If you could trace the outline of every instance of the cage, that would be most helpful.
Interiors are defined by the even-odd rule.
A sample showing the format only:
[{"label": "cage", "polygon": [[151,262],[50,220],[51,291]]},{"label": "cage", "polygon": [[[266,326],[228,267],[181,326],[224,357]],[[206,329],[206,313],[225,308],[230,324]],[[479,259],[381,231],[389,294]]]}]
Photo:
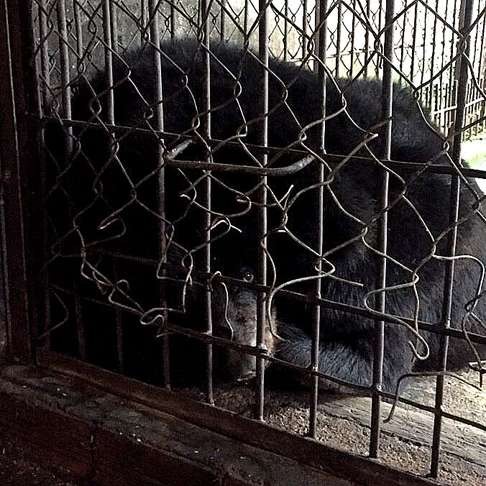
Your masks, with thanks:
[{"label": "cage", "polygon": [[[351,483],[415,484],[456,483],[482,484],[486,467],[484,445],[486,401],[481,387],[485,360],[483,215],[481,183],[486,172],[469,166],[461,157],[463,144],[482,135],[485,124],[485,48],[486,8],[481,1],[335,0],[220,0],[213,2],[185,0],[35,0],[17,5],[7,0],[2,7],[2,75],[1,209],[3,310],[0,349],[7,363],[17,362],[75,377],[255,447],[281,455]],[[310,484],[309,474],[299,479],[279,477],[281,484]]]}]

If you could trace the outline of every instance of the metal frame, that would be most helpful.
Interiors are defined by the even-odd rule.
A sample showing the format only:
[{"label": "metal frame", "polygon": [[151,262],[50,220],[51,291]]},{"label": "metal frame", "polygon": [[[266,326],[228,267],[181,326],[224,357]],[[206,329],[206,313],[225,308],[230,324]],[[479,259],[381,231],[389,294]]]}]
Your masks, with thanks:
[{"label": "metal frame", "polygon": [[[0,220],[9,358],[26,363],[33,362],[32,335],[38,336],[39,323],[48,321],[49,310],[44,307],[46,297],[41,287],[43,239],[42,210],[35,203],[42,191],[38,160],[39,121],[44,115],[38,101],[34,65],[32,11],[30,3],[3,0],[1,8],[0,35],[0,58],[8,61],[0,73],[0,106],[0,110],[5,116],[0,129],[1,165]],[[323,462],[340,463],[334,451],[309,439],[292,436],[252,421],[246,421],[212,407],[187,401],[164,390],[156,390],[39,349],[36,356],[41,364],[79,377],[90,370],[90,381],[123,395],[125,386],[130,383],[130,396],[154,408],[160,408],[188,420],[284,454],[322,468]],[[255,420],[262,422],[264,416],[265,360],[279,362],[277,358],[267,356],[263,340],[265,320],[265,296],[268,291],[266,254],[263,246],[259,253],[257,283],[255,287],[259,292],[257,346],[249,347],[227,342],[212,335],[211,295],[208,289],[206,297],[207,332],[203,335],[172,325],[171,330],[200,339],[207,344],[208,377],[205,394],[209,405],[213,404],[212,353],[214,344],[224,344],[257,356],[257,368]],[[473,99],[474,89],[467,84],[470,46],[469,40],[462,51],[457,77],[457,94],[451,106],[436,109],[448,124],[453,123],[453,162],[460,163],[463,129],[474,115],[474,106],[481,104],[484,119],[484,98]],[[251,172],[266,177],[296,172],[313,160],[303,152],[299,161],[283,169],[265,168],[269,156],[274,149],[268,145],[268,118],[263,118],[260,144],[261,168],[211,164],[210,159],[180,163],[180,167],[197,167],[209,173],[219,171]],[[373,381],[372,431],[369,450],[371,459],[378,457],[380,442],[380,405],[383,397],[394,398],[381,391],[385,320],[366,310],[354,308],[353,312],[376,320],[377,340]],[[314,334],[312,354],[309,437],[316,437],[319,377],[324,376],[318,370],[320,305],[350,310],[350,306],[321,299],[320,279],[316,279],[313,322]],[[77,123],[71,120],[71,109],[69,33],[65,20],[66,0],[59,0],[57,4],[63,108],[63,120],[68,127]],[[444,417],[486,430],[484,426],[442,411],[444,376],[438,375],[435,407],[429,407],[406,400],[402,401],[435,414],[430,475],[437,477],[439,469],[441,424]],[[268,91],[269,25],[270,5],[264,0],[260,0],[258,18],[259,56],[262,66],[262,111],[268,111]],[[105,47],[104,51],[108,77],[112,74],[112,52],[117,50],[119,24],[115,22],[117,2],[106,0],[102,3]],[[445,368],[449,336],[461,337],[462,332],[449,328],[454,263],[452,259],[448,267],[441,332],[442,342],[441,360]],[[460,179],[452,167],[427,167],[427,171],[450,174],[453,182],[450,220],[455,229],[449,237],[449,256],[455,256]],[[374,67],[383,71],[383,117],[388,120],[392,113],[392,66],[386,60]],[[152,0],[142,9],[152,21],[148,24],[144,15],[141,22],[146,28],[141,38],[148,36],[153,44],[159,44],[160,16],[154,15],[159,3]],[[316,47],[320,59],[326,58],[326,29],[328,1],[320,0],[316,5],[316,25],[322,26]],[[350,456],[343,468],[354,467],[381,476],[385,485],[392,471],[374,462]],[[208,113],[203,120],[207,138],[211,136],[211,98],[209,53],[205,53],[206,79],[204,98]],[[387,143],[383,158],[386,166],[416,169],[416,164],[391,160],[391,121],[385,125]],[[200,5],[202,42],[207,48],[211,32],[209,9],[211,5],[203,0]],[[459,30],[467,34],[473,18],[474,3],[463,0],[463,18]],[[159,50],[153,49],[154,64],[159,75],[154,81],[161,100],[164,83]],[[46,1],[37,0],[40,38],[47,35]],[[39,55],[42,78],[49,81],[49,53],[45,43]],[[318,246],[322,248],[324,238],[322,216],[323,186],[316,197],[320,232]],[[387,28],[384,35],[384,59],[390,58],[394,48],[393,29]],[[384,10],[384,25],[388,25],[395,16],[395,0],[387,0]],[[164,132],[162,105],[158,104],[156,133],[169,139],[172,135]],[[380,251],[387,253],[387,221],[384,217],[380,229]],[[388,173],[384,178],[379,196],[382,208],[388,207]],[[108,105],[110,130],[116,131],[125,129],[116,125],[112,93]],[[321,99],[323,118],[325,114],[326,71],[318,67],[318,75],[323,87]],[[263,237],[267,232],[267,208],[261,207],[258,232]],[[176,5],[170,1],[168,19],[171,37],[175,32]],[[173,154],[161,147],[158,156],[169,165],[178,166]],[[76,23],[78,62],[82,63],[82,28]],[[211,250],[208,244],[202,272],[208,276],[211,272]],[[379,288],[386,287],[386,258],[382,258],[379,279]],[[204,189],[204,199],[209,208],[211,203],[211,181],[208,177]],[[402,479],[409,484],[430,484],[430,482],[404,474]],[[484,40],[476,36],[473,42],[473,56],[484,48]],[[304,0],[302,39],[306,38],[308,3]],[[463,175],[486,178],[486,171],[463,170]],[[336,32],[337,59],[341,56],[342,29]],[[386,314],[385,291],[378,296],[379,309]],[[219,20],[222,37],[225,29],[225,2]],[[164,365],[165,387],[170,388],[168,361]],[[285,31],[292,25],[287,14],[289,1],[285,1]],[[330,162],[338,163],[343,158],[338,154],[327,154]],[[322,123],[321,148],[325,154],[325,123]],[[263,184],[258,201],[266,202],[267,192]],[[161,220],[161,254],[164,253],[164,228]],[[419,322],[419,328],[432,330],[432,323]],[[453,108],[456,115],[453,122],[444,115]],[[79,328],[82,333],[82,317],[80,309],[76,314]],[[486,337],[471,335],[473,341],[486,343]],[[324,181],[325,170],[323,166],[315,182]],[[164,336],[163,347],[168,351],[170,338]],[[165,174],[161,170],[158,183],[163,187]],[[45,102],[48,93],[40,91],[39,98]],[[80,3],[75,2],[75,16],[79,14]],[[427,96],[431,100],[433,88],[431,84]],[[160,208],[163,216],[164,201],[161,197]],[[397,323],[393,315],[385,321]],[[304,297],[287,292],[298,300]],[[120,371],[124,358],[120,355]]]}]

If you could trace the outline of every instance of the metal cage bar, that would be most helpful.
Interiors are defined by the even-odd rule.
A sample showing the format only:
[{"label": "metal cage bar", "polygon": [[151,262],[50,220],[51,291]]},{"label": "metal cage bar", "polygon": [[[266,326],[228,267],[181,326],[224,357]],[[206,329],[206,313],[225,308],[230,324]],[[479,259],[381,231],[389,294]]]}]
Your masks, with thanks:
[{"label": "metal cage bar", "polygon": [[[462,129],[465,116],[468,71],[467,60],[469,55],[470,41],[468,31],[472,21],[473,0],[463,0],[461,10],[464,16],[461,24],[461,31],[464,35],[462,41],[459,45],[461,52],[459,71],[457,99],[457,106],[454,123],[454,135],[452,151],[452,160],[459,166],[461,162],[461,153]],[[452,309],[454,280],[455,260],[458,231],[457,223],[459,218],[460,196],[461,181],[459,176],[454,176],[451,181],[450,210],[449,218],[452,229],[449,235],[447,245],[447,252],[451,259],[447,265],[444,285],[443,318],[442,326],[446,329],[450,326]],[[438,477],[442,418],[442,411],[444,392],[444,375],[438,375],[436,385],[433,438],[430,469],[432,478]],[[443,336],[440,345],[440,361],[443,372],[447,369],[449,339],[448,336]]]},{"label": "metal cage bar", "polygon": [[[384,51],[382,93],[382,118],[385,123],[383,132],[384,144],[383,160],[390,160],[392,144],[393,102],[393,86],[391,61],[393,54],[393,38],[394,30],[393,19],[395,11],[395,0],[387,0],[384,21]],[[378,321],[376,325],[376,340],[374,348],[373,373],[373,387],[371,416],[370,457],[374,458],[378,457],[380,441],[381,421],[380,417],[381,411],[381,394],[383,379],[383,365],[385,349],[385,321]],[[378,289],[385,289],[387,285],[387,257],[388,235],[388,199],[390,179],[390,173],[386,170],[382,177],[380,196],[380,208],[383,212],[379,222],[379,238],[378,247],[380,252],[383,256],[380,262],[378,281]],[[379,312],[386,314],[386,294],[384,290],[377,295],[376,302]]]},{"label": "metal cage bar", "polygon": [[[317,4],[316,15],[316,23],[319,27],[317,50],[317,57],[320,62],[318,65],[318,78],[321,91],[320,94],[321,116],[322,120],[319,137],[320,139],[320,152],[325,155],[326,149],[325,143],[326,127],[325,120],[326,116],[327,74],[323,64],[326,58],[327,40],[327,24],[326,17],[328,8],[328,4],[327,0],[322,0]],[[317,212],[316,217],[318,232],[316,253],[322,257],[323,251],[324,227],[324,192],[325,166],[323,162],[319,161],[317,176],[317,183],[319,184],[316,196],[317,201],[316,208]],[[315,305],[312,320],[312,330],[311,369],[314,371],[319,371],[319,354],[321,309],[320,305]],[[312,379],[312,386],[310,403],[309,424],[309,437],[316,438],[317,433],[317,412],[319,393],[319,377],[315,374]],[[315,287],[314,291],[317,299],[321,298],[322,279],[319,277],[322,272],[322,260],[320,257],[316,264],[316,269],[318,277],[315,282]]]},{"label": "metal cage bar", "polygon": [[[159,3],[155,0],[150,0],[148,6],[148,12],[150,20],[149,38],[151,43],[152,55],[154,66],[154,103],[153,108],[155,111],[154,129],[164,131],[163,85],[162,60],[160,49]],[[159,223],[158,232],[159,230],[160,244],[158,250],[161,263],[165,262],[167,245],[166,228],[166,213],[165,209],[166,205],[165,196],[166,178],[164,161],[165,145],[164,138],[159,138],[157,145],[156,162],[158,170],[157,184],[158,190],[157,200]],[[163,361],[162,365],[164,386],[169,390],[171,386],[170,351],[170,336],[167,334],[162,334],[162,345]],[[160,304],[163,309],[165,306],[165,290],[162,284],[160,287]],[[166,270],[162,267],[157,278],[163,278]],[[167,312],[163,310],[162,317],[164,324],[168,318]]]},{"label": "metal cage bar", "polygon": [[[203,135],[205,140],[210,140],[212,132],[211,127],[211,72],[210,37],[210,28],[209,19],[212,3],[205,0],[201,0],[201,28],[202,40],[201,44],[203,60],[203,74],[204,78],[203,95]],[[203,187],[202,202],[205,208],[205,212],[202,223],[205,230],[206,243],[202,258],[202,269],[209,274],[211,273],[211,228],[212,224],[211,209],[211,203],[212,184],[210,172],[206,172],[205,182]],[[207,400],[209,404],[214,404],[213,363],[213,344],[208,342],[206,350],[207,382]],[[212,295],[209,283],[206,288],[205,299],[205,313],[207,325],[206,332],[208,336],[212,336],[213,331],[212,308]],[[209,151],[206,156],[206,162],[211,164],[211,156]]]},{"label": "metal cage bar", "polygon": [[[268,128],[269,121],[267,116],[269,108],[269,55],[268,24],[269,4],[267,0],[259,0],[258,39],[258,54],[261,65],[261,97],[259,102],[262,114],[260,142],[264,148],[268,145]],[[268,226],[267,225],[267,191],[266,186],[268,178],[264,175],[261,179],[261,186],[258,191],[258,201],[261,206],[258,211],[258,227],[257,232],[260,245],[258,249],[257,274],[257,282],[261,285],[267,285],[267,260],[266,251]],[[260,421],[264,421],[265,373],[265,360],[260,355],[256,360],[255,418]],[[262,352],[266,352],[265,339],[265,329],[267,317],[266,293],[259,292],[257,298],[257,321],[256,348]],[[261,160],[261,166],[266,167],[268,159],[265,153]]]}]

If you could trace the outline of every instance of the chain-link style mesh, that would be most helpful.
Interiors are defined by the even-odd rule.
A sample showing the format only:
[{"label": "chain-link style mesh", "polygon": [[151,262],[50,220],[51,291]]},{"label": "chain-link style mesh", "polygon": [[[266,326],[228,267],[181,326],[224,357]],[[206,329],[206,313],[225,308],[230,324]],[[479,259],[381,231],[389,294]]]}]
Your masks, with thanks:
[{"label": "chain-link style mesh", "polygon": [[481,132],[485,122],[485,8],[482,2],[436,1],[215,1],[36,1],[36,56],[44,131],[46,322],[37,339],[85,359],[169,386],[183,375],[205,380],[208,400],[212,402],[213,372],[241,380],[256,377],[258,418],[262,416],[266,364],[294,372],[313,389],[310,430],[315,434],[316,393],[323,387],[373,394],[375,415],[371,426],[378,430],[380,398],[399,394],[401,382],[415,374],[445,375],[471,361],[482,377],[486,339],[484,291],[484,196],[474,178],[485,175],[468,167],[461,158],[461,141]]}]

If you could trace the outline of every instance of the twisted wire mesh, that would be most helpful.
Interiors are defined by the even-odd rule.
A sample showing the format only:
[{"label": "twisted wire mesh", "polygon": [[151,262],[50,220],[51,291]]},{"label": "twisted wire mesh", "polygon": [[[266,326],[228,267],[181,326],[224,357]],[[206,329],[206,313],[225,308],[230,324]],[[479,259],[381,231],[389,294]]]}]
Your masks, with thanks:
[{"label": "twisted wire mesh", "polygon": [[[482,132],[486,119],[484,38],[486,8],[477,1],[470,26],[464,30],[460,1],[396,1],[392,25],[386,25],[384,2],[358,0],[326,2],[280,0],[263,4],[253,1],[210,1],[205,12],[192,1],[172,1],[148,2],[44,1],[36,0],[37,16],[39,83],[45,119],[55,120],[62,126],[68,159],[47,149],[45,166],[50,178],[45,191],[49,239],[45,263],[51,295],[51,315],[58,315],[37,336],[41,342],[68,325],[74,313],[79,355],[87,356],[79,297],[115,311],[117,366],[123,371],[122,315],[132,314],[140,326],[155,327],[157,337],[178,333],[240,351],[357,390],[370,390],[371,383],[355,383],[319,369],[308,369],[309,364],[289,364],[262,346],[234,341],[235,325],[228,316],[230,284],[264,293],[270,332],[278,338],[279,324],[272,314],[272,303],[283,296],[406,328],[414,358],[425,359],[430,355],[428,331],[465,340],[480,376],[485,371],[477,345],[485,343],[484,300],[484,262],[466,248],[449,255],[445,244],[452,233],[465,231],[470,223],[479,232],[486,222],[482,206],[484,195],[469,177],[472,173],[451,150],[458,140]],[[359,79],[381,77],[384,63],[391,65],[393,79],[407,90],[425,130],[442,141],[436,152],[425,159],[388,160],[376,147],[389,120],[378,119],[372,126],[352,113],[353,86]],[[269,264],[266,284],[248,282],[240,275],[222,274],[216,266],[203,269],[196,263],[206,248],[230,245],[235,235],[245,235],[250,228],[238,225],[257,208],[277,214],[263,236],[251,243]],[[451,264],[468,268],[474,279],[474,292],[466,296],[452,328],[439,326],[443,318],[440,307],[432,319],[422,319],[423,309],[431,305],[420,288],[430,264]],[[304,199],[322,189],[344,222],[356,228],[353,235],[316,250],[315,243],[294,230],[295,209]],[[415,188],[440,171],[445,178],[457,177],[468,196],[457,219],[433,228],[414,197]],[[211,75],[223,77],[232,88],[231,96],[205,109],[191,77],[202,72],[179,60],[162,42],[174,38],[196,38],[196,50],[210,63]],[[387,173],[394,188],[385,206],[366,216],[339,190],[336,181],[348,177],[357,163],[368,164],[378,179]],[[402,261],[381,248],[375,234],[385,215],[392,216],[404,208],[426,241],[427,251],[416,260]],[[186,314],[190,289],[223,289],[224,319],[230,338],[183,326],[174,316]],[[239,45],[241,60],[249,60],[280,89],[266,112],[250,110],[244,101],[244,62],[226,66],[216,46],[221,40]],[[343,102],[310,120],[292,101],[293,85],[310,70],[325,77]],[[399,275],[383,285],[359,275],[342,275],[335,256],[349,249],[386,260],[388,267]],[[180,76],[180,87],[165,98],[162,68],[162,99],[153,99],[138,83],[137,70],[150,52],[160,56],[163,67]],[[302,274],[282,280],[278,261],[267,242],[278,238],[293,246],[293,253],[305,253],[315,263]],[[153,202],[154,192],[165,192],[160,185],[161,171],[170,171],[177,179],[184,211],[172,218]],[[314,131],[342,116],[355,134],[333,154],[332,147],[317,147]],[[293,137],[282,143],[261,143],[254,129],[267,120],[272,134],[272,115],[284,109]],[[162,107],[167,121],[171,103],[182,92],[190,101],[185,127],[155,126],[157,111]],[[140,169],[132,166],[123,147],[137,142],[160,149],[161,159]],[[128,85],[138,104],[134,117],[117,118],[117,89]],[[233,132],[215,130],[209,137],[205,129],[209,120],[217,120],[228,107],[238,111],[238,122]],[[264,47],[273,57],[290,61],[298,67],[284,80],[255,53]],[[100,163],[81,141],[91,129],[103,134],[109,155]],[[82,82],[91,93],[87,117],[78,117],[68,100]],[[346,285],[353,298],[342,301],[335,291],[313,296],[304,291],[306,284],[318,281],[339,288]],[[323,177],[303,186],[297,182],[300,173],[314,163],[323,168]],[[231,209],[207,204],[207,184],[231,201]],[[72,259],[83,279],[69,289],[62,276]],[[385,295],[401,313],[388,312],[375,306],[378,295]],[[395,31],[391,60],[384,55],[384,38],[389,27]],[[259,32],[263,10],[268,16],[268,46],[262,46]],[[119,70],[102,89],[93,81],[95,76],[105,79],[113,61]],[[461,64],[468,73],[465,99],[458,99]],[[150,29],[157,15],[162,43],[154,42]],[[177,237],[189,225],[197,236],[184,242]],[[409,308],[400,308],[399,300],[404,294],[415,303]],[[324,59],[318,49],[324,28],[327,35]],[[397,382],[396,395],[403,380],[421,373],[402,373]],[[455,114],[462,105],[465,121],[458,127]],[[263,204],[257,195],[263,185],[269,198]],[[392,112],[391,124],[406,123]],[[393,392],[377,390],[378,395],[392,397]],[[239,178],[253,181],[243,189]],[[110,187],[110,177],[117,181],[117,188]],[[448,206],[435,208],[448,214]],[[206,35],[216,44],[205,44]],[[136,57],[129,54],[141,46]],[[144,226],[147,233],[135,235]]]}]

